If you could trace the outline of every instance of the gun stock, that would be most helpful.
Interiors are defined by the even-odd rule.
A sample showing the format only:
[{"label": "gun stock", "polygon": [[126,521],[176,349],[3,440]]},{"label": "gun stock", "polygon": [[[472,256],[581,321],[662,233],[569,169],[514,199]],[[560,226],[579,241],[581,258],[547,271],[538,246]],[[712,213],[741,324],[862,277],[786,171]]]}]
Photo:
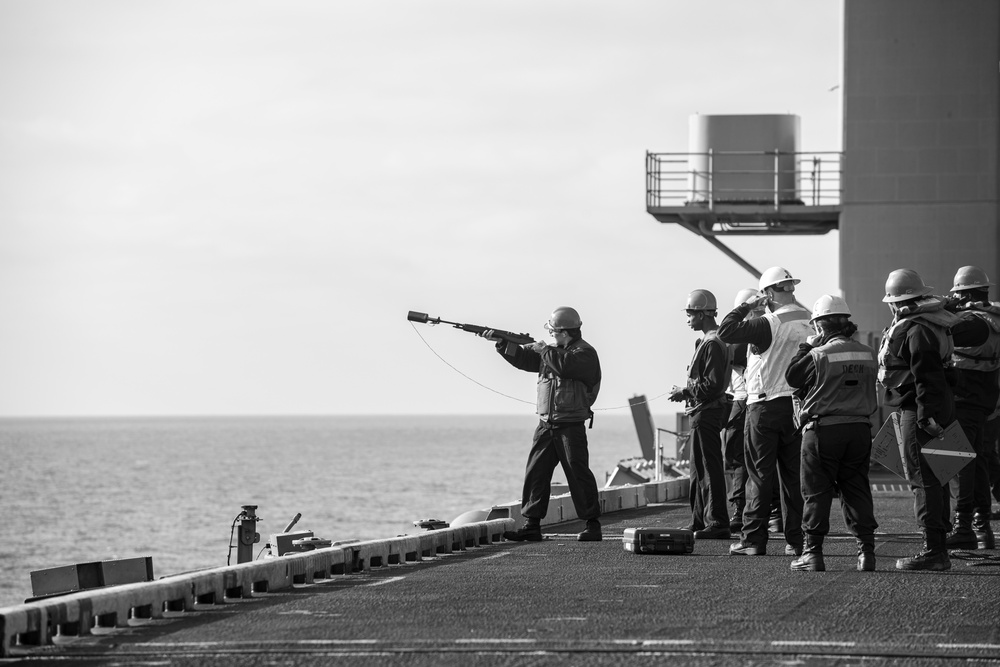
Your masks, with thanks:
[{"label": "gun stock", "polygon": [[423,323],[434,325],[441,323],[448,324],[454,327],[470,333],[480,334],[491,329],[494,336],[506,342],[506,352],[512,356],[514,347],[535,342],[533,337],[525,333],[516,333],[486,326],[449,321],[429,316],[425,313],[414,311],[409,311],[407,317],[408,321]]}]

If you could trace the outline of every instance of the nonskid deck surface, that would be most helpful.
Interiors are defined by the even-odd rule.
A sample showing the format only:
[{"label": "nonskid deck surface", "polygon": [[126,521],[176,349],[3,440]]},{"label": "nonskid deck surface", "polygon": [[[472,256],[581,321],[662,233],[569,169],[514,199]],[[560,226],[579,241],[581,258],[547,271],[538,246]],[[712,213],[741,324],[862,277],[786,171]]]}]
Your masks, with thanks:
[{"label": "nonskid deck surface", "polygon": [[855,541],[846,534],[838,503],[834,501],[833,534],[825,543],[826,573],[792,572],[781,534],[773,535],[765,557],[728,556],[729,540],[699,540],[689,555],[636,555],[623,550],[621,534],[628,527],[685,525],[689,516],[685,502],[673,502],[605,515],[603,543],[576,542],[580,521],[550,527],[543,542],[490,544],[410,564],[388,566],[216,605],[197,605],[196,609],[16,654],[1,665],[20,661],[85,664],[230,665],[310,665],[342,660],[357,664],[488,664],[625,665],[637,660],[677,657],[684,664],[894,664],[930,665],[943,663],[1000,664],[1000,569],[996,551],[958,552],[948,573],[901,572],[895,569],[895,559],[915,554],[920,548],[909,493],[875,494],[880,527],[876,545],[877,571],[865,573],[855,571]]}]

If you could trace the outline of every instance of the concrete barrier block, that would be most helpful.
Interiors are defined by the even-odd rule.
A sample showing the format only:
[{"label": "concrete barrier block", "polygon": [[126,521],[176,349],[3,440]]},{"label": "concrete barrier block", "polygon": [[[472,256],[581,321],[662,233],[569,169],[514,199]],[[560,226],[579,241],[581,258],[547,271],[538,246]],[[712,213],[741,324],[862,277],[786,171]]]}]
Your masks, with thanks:
[{"label": "concrete barrier block", "polygon": [[403,536],[393,540],[390,545],[390,556],[389,565],[400,565],[421,560],[421,556],[420,541],[418,536]]}]

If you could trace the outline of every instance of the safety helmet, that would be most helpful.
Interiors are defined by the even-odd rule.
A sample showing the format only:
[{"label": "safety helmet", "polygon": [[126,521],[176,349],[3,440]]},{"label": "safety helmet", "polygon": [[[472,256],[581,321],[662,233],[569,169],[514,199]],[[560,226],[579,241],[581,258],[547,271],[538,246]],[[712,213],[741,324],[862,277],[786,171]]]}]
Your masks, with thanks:
[{"label": "safety helmet", "polygon": [[954,285],[951,289],[952,292],[986,288],[993,285],[989,280],[987,274],[981,268],[970,265],[959,269],[955,275],[954,280]]},{"label": "safety helmet", "polygon": [[850,316],[851,312],[846,302],[842,297],[833,295],[822,295],[815,303],[812,310],[811,322],[823,317],[837,315]]},{"label": "safety helmet", "polygon": [[688,294],[685,311],[713,311],[717,310],[717,300],[713,293],[707,290],[697,289]]},{"label": "safety helmet", "polygon": [[904,268],[892,271],[889,275],[885,284],[885,295],[881,301],[891,303],[912,299],[932,293],[933,288],[924,285],[923,281],[917,272],[911,269]]},{"label": "safety helmet", "polygon": [[779,266],[775,266],[764,271],[761,276],[759,282],[759,289],[762,293],[766,288],[774,286],[780,283],[789,281],[794,285],[802,282],[798,279],[794,279],[787,270]]},{"label": "safety helmet", "polygon": [[570,307],[563,306],[557,308],[553,311],[546,327],[551,330],[562,330],[579,328],[583,324],[577,311]]},{"label": "safety helmet", "polygon": [[745,303],[752,298],[759,296],[758,290],[751,288],[747,288],[739,291],[736,296],[734,303],[734,307],[737,307]]}]

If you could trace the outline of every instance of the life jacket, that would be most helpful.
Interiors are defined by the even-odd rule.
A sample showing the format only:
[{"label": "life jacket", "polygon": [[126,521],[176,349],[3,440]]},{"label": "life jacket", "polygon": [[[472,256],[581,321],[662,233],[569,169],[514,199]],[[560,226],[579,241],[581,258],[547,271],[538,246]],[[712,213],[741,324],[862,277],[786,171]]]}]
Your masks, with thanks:
[{"label": "life jacket", "polygon": [[893,389],[916,382],[908,363],[900,355],[902,345],[908,330],[918,323],[927,327],[933,334],[938,343],[939,353],[944,366],[949,368],[954,348],[951,328],[960,321],[959,317],[944,309],[944,302],[935,297],[930,297],[898,311],[892,324],[883,333],[878,356],[879,365],[878,382],[888,389]]},{"label": "life jacket", "polygon": [[802,400],[799,419],[802,423],[819,420],[824,424],[840,423],[867,422],[869,417],[877,409],[876,380],[878,365],[875,351],[868,346],[843,336],[839,336],[810,351],[816,371],[816,380]]},{"label": "life jacket", "polygon": [[[592,405],[596,402],[600,389],[601,382],[599,374],[596,384],[590,386],[580,380],[560,377],[549,367],[543,363],[539,373],[536,388],[536,411],[542,421],[553,423],[582,422],[593,417]],[[590,345],[581,339],[571,344],[573,346],[585,346],[592,349]]]},{"label": "life jacket", "polygon": [[[723,377],[732,373],[732,347],[720,339],[716,330],[712,330],[704,335],[697,345],[695,353],[692,359],[692,364],[688,364],[688,386],[698,379],[694,374],[695,372],[692,368],[693,360],[698,358],[703,348],[707,345],[713,344],[718,345],[726,356],[726,368],[723,373]],[[709,398],[697,404],[690,400],[687,401],[688,408],[685,412],[690,415],[701,409],[725,402],[726,386],[719,389],[718,395]]]},{"label": "life jacket", "polygon": [[986,342],[982,345],[970,347],[955,347],[952,357],[952,362],[954,367],[961,370],[971,370],[983,372],[995,371],[1000,369],[1000,308],[991,304],[986,304],[973,302],[963,307],[958,313],[959,317],[978,317],[986,322],[990,329],[990,333]]},{"label": "life jacket", "polygon": [[799,344],[805,341],[813,332],[809,322],[810,312],[795,304],[788,304],[772,312],[766,313],[762,318],[769,323],[771,331],[771,343],[763,353],[756,353],[752,345],[748,351],[748,361],[746,373],[747,399],[748,404],[793,395],[794,390],[786,381],[784,377],[785,371],[798,350]]}]

